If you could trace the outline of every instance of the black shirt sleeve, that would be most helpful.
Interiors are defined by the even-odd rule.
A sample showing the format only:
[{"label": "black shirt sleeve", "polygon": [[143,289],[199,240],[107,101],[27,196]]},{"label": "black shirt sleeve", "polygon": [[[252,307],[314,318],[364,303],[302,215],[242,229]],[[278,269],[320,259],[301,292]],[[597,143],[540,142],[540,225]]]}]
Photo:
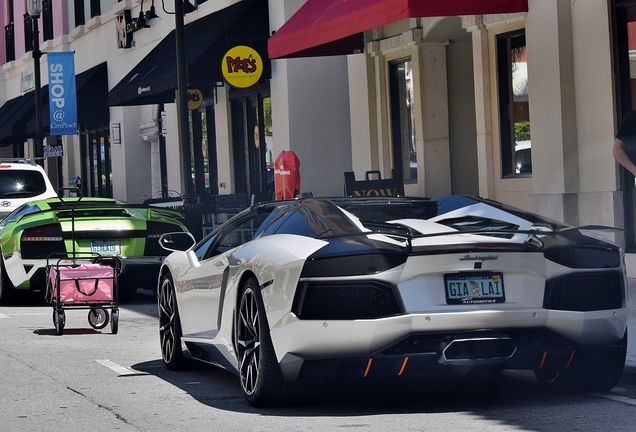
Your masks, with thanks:
[{"label": "black shirt sleeve", "polygon": [[624,142],[627,146],[630,151],[636,149],[636,110],[632,110],[624,118],[621,123],[620,128],[616,136],[619,139]]}]

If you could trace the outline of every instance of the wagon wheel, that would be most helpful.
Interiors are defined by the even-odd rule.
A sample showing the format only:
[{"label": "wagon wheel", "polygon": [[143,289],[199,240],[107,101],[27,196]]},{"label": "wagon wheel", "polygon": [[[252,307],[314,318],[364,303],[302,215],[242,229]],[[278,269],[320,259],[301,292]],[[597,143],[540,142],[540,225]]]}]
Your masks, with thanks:
[{"label": "wagon wheel", "polygon": [[65,312],[62,310],[54,309],[53,312],[53,321],[56,331],[58,335],[62,335],[65,324]]},{"label": "wagon wheel", "polygon": [[118,326],[119,310],[116,308],[114,308],[111,313],[111,322],[110,320],[112,334],[117,334],[118,332]]},{"label": "wagon wheel", "polygon": [[88,315],[88,321],[91,326],[95,329],[100,329],[105,328],[109,321],[109,315],[106,309],[102,308],[90,308]]}]

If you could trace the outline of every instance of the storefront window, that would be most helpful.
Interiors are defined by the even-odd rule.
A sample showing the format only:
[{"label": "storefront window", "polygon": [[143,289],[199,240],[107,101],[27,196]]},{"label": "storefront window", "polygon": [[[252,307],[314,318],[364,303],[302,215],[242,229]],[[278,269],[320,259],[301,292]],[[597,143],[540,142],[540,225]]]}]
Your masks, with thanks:
[{"label": "storefront window", "polygon": [[205,201],[209,196],[218,194],[217,180],[218,180],[215,138],[214,117],[214,109],[213,105],[206,105],[196,111],[190,111],[191,165],[194,169],[192,173],[194,195]]},{"label": "storefront window", "polygon": [[83,163],[81,176],[83,189],[82,194],[86,196],[107,197],[112,197],[112,175],[111,152],[109,134],[104,131],[95,131],[82,134],[82,155]]},{"label": "storefront window", "polygon": [[417,170],[416,131],[414,120],[415,109],[413,95],[412,69],[410,59],[396,62],[390,64],[390,93],[393,152],[393,163],[396,170],[401,171],[404,183],[416,183],[418,175]]},{"label": "storefront window", "polygon": [[500,121],[501,135],[502,177],[517,177],[532,175],[531,146],[528,95],[528,81],[526,51],[525,33],[524,30],[500,35],[497,39],[497,59]]},{"label": "storefront window", "polygon": [[264,126],[264,132],[266,152],[266,161],[267,183],[266,192],[272,192],[273,188],[274,164],[274,146],[272,122],[271,101],[271,97],[269,96],[263,98]]},{"label": "storefront window", "polygon": [[234,181],[236,193],[245,193],[249,195],[270,195],[274,192],[273,171],[273,136],[271,124],[271,99],[269,94],[256,93],[232,96],[232,103],[233,152],[234,166]]}]

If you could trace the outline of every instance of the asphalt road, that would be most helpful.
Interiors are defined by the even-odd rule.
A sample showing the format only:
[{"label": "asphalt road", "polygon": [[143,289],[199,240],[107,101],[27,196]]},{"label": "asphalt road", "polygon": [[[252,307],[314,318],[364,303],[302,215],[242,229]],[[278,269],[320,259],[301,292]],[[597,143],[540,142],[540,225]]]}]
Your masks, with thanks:
[{"label": "asphalt road", "polygon": [[[237,432],[256,431],[295,432],[322,431],[511,431],[558,431],[563,430],[632,431],[636,422],[636,336],[630,341],[626,369],[621,383],[609,393],[595,394],[554,395],[541,392],[532,373],[505,372],[493,386],[469,388],[455,384],[435,387],[425,382],[396,383],[368,386],[359,382],[326,382],[325,390],[310,403],[272,409],[255,409],[245,402],[236,377],[220,369],[190,360],[189,371],[171,372],[163,366],[159,348],[156,304],[150,296],[141,294],[121,305],[119,333],[112,336],[109,327],[98,331],[89,327],[85,310],[68,311],[66,328],[62,336],[58,336],[53,328],[51,307],[43,304],[0,306],[0,431],[63,431],[88,429],[95,431],[171,431],[180,430]],[[636,304],[634,300],[629,320],[630,334],[636,335]],[[636,299],[636,279],[630,281],[630,298]]]}]

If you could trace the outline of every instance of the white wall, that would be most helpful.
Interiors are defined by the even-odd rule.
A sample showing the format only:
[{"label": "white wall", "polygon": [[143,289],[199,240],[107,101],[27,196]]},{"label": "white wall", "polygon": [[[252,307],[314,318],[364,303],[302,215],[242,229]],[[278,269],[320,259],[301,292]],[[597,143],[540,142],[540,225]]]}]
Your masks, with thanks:
[{"label": "white wall", "polygon": [[374,80],[369,80],[373,71],[373,65],[364,54],[347,56],[348,66],[349,96],[350,106],[352,153],[352,166],[356,179],[363,179],[366,171],[379,169],[379,154],[377,138],[377,126],[372,119],[376,110],[375,99],[371,97],[375,92]]},{"label": "white wall", "polygon": [[[301,183],[301,192],[311,192],[315,195],[342,195],[344,187],[344,172],[352,170],[351,139],[351,118],[350,114],[347,57],[343,56],[273,60],[271,85],[272,103],[272,116],[274,136],[274,158],[283,150],[291,150],[295,152],[300,161]],[[277,29],[305,2],[296,0],[283,0],[270,2],[270,24],[273,31]]]},{"label": "white wall", "polygon": [[611,151],[615,133],[615,90],[613,84],[614,77],[610,21],[609,2],[583,2],[579,1],[572,6],[574,69],[575,92],[580,173],[580,188],[582,192],[595,191],[613,191],[619,188],[617,165]]}]

